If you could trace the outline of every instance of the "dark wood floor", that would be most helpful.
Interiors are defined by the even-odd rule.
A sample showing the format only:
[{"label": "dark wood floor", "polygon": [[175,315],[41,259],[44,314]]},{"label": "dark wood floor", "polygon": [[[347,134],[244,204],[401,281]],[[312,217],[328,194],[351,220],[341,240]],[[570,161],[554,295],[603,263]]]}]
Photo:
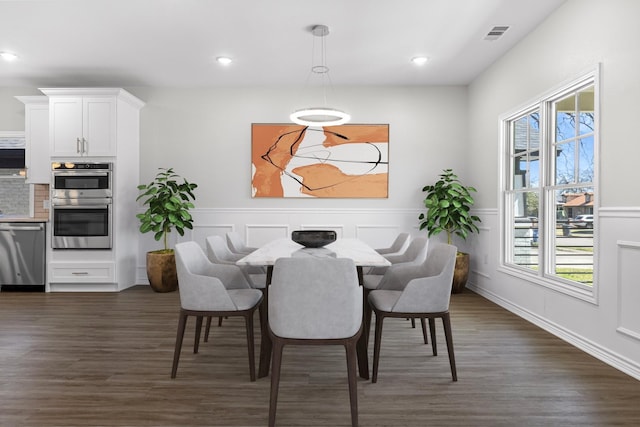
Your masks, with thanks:
[{"label": "dark wood floor", "polygon": [[[179,293],[156,294],[146,287],[135,287],[121,293],[80,294],[0,292],[0,426],[263,426],[268,423],[269,377],[250,383],[242,319],[228,318],[222,328],[214,327],[210,342],[202,344],[198,355],[192,354],[193,323],[189,324],[176,380],[169,379],[179,306]],[[420,329],[412,329],[408,320],[392,319],[386,321],[378,383],[358,380],[360,426],[591,426],[636,425],[640,422],[640,383],[469,291],[452,297],[451,311],[459,381],[452,383],[441,324],[437,323],[440,355],[432,358],[429,346],[422,345]],[[277,423],[283,426],[350,426],[344,350],[338,347],[286,347],[284,355]],[[259,343],[259,328],[256,320],[256,347]]]}]

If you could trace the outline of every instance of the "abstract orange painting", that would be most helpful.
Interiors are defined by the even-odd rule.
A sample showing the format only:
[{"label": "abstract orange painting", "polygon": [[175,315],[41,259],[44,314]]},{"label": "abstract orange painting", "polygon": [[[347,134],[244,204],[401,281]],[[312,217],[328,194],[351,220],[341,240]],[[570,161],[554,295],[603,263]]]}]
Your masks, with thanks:
[{"label": "abstract orange painting", "polygon": [[252,197],[295,197],[340,198],[388,198],[388,163],[389,125],[346,125],[326,127],[312,127],[290,124],[252,124]]}]

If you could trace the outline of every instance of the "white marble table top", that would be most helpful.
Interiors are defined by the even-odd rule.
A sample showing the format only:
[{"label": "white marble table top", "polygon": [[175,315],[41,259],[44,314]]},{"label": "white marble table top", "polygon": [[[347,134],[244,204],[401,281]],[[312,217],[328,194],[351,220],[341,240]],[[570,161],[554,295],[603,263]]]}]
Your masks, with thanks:
[{"label": "white marble table top", "polygon": [[356,266],[390,266],[390,262],[365,243],[357,239],[339,239],[332,243],[322,248],[307,248],[287,238],[272,241],[261,247],[252,253],[237,261],[236,264],[246,266],[272,266],[278,258],[299,257],[313,256],[318,257],[330,257],[348,258],[352,259]]}]

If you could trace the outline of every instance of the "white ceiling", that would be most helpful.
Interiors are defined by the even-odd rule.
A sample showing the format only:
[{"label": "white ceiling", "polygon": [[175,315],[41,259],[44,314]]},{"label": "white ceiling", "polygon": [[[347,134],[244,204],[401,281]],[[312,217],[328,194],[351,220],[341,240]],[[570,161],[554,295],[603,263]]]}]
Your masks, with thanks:
[{"label": "white ceiling", "polygon": [[[331,33],[326,39],[327,59],[332,85],[455,85],[468,83],[539,24],[565,0],[16,0],[0,0],[0,51],[13,51],[20,57],[11,63],[0,60],[0,86],[62,87],[101,86],[164,86],[187,87],[249,85],[304,85],[309,73],[314,38],[308,30],[314,24],[328,24]],[[482,40],[493,26],[511,27],[498,41]],[[412,65],[409,58],[425,54],[431,61],[422,67]],[[235,61],[225,68],[214,61],[217,56],[231,56]]]}]

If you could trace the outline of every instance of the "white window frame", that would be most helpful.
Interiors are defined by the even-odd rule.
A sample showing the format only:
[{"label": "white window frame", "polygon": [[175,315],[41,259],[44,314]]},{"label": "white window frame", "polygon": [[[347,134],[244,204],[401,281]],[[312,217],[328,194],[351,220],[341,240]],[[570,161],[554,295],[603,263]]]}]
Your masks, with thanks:
[{"label": "white window frame", "polygon": [[[599,286],[597,277],[599,254],[598,248],[599,234],[598,220],[599,202],[601,198],[599,187],[599,166],[600,152],[599,148],[600,96],[600,64],[588,70],[513,110],[504,114],[499,117],[500,138],[499,157],[499,235],[500,247],[498,271],[598,305]],[[506,214],[514,208],[506,205],[505,200],[511,177],[510,134],[509,123],[538,109],[540,120],[540,150],[547,150],[553,136],[549,124],[552,119],[552,103],[563,96],[589,83],[594,85],[594,172],[593,187],[595,192],[593,239],[594,252],[593,261],[593,286],[589,289],[577,286],[574,282],[545,274],[546,266],[552,255],[551,242],[545,242],[539,253],[539,262],[541,267],[538,271],[507,262],[513,252],[512,243],[513,223],[506,220],[511,216]],[[544,202],[547,197],[550,177],[548,158],[541,162],[539,194],[541,206],[539,228],[547,227],[546,232],[549,236],[551,232],[548,228],[555,227],[555,222],[549,225],[545,219],[550,215],[555,216],[555,208]]]}]

